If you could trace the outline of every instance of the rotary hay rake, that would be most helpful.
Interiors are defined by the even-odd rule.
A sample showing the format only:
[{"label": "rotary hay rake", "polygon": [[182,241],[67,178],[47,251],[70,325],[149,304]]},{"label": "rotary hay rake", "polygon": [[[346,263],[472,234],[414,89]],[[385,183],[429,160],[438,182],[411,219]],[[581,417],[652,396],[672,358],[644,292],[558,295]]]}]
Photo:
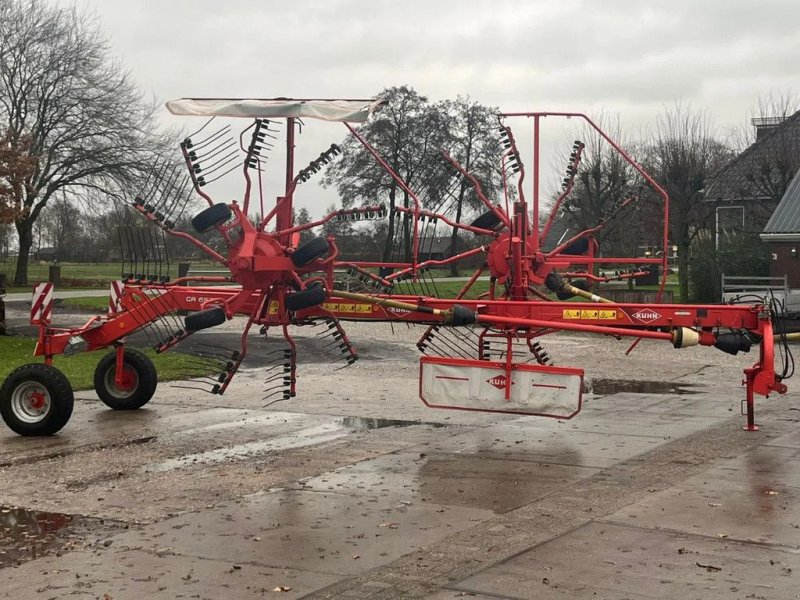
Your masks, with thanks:
[{"label": "rotary hay rake", "polygon": [[[554,366],[539,338],[565,330],[634,339],[658,339],[679,348],[700,344],[735,354],[760,341],[758,361],[744,371],[746,429],[755,431],[754,396],[787,391],[788,361],[781,373],[775,373],[775,338],[788,350],[786,333],[773,333],[774,307],[766,302],[732,305],[633,304],[612,302],[592,292],[595,283],[644,275],[657,266],[661,271],[659,299],[667,276],[669,198],[664,190],[585,114],[535,112],[499,114],[500,160],[504,195],[495,203],[484,194],[479,180],[444,150],[436,164],[437,194],[416,193],[352,124],[366,121],[381,105],[380,100],[180,99],[166,104],[175,115],[246,118],[252,120],[236,140],[229,124],[209,134],[204,127],[181,143],[186,175],[167,160],[158,161],[132,206],[151,226],[121,231],[120,241],[126,254],[122,281],[113,285],[108,315],[94,317],[81,327],[57,328],[50,324],[51,285],[42,283],[35,291],[31,320],[41,330],[35,354],[44,357],[44,363],[21,366],[8,377],[0,390],[0,411],[6,423],[20,435],[51,435],[69,421],[73,406],[71,385],[52,364],[53,355],[112,347],[97,365],[94,381],[99,398],[114,410],[138,409],[155,393],[157,377],[153,363],[142,353],[126,347],[126,338],[138,330],[153,334],[155,350],[163,353],[196,332],[218,326],[237,315],[244,316],[244,327],[236,350],[207,345],[205,369],[210,358],[219,371],[194,383],[205,382],[210,393],[224,394],[247,353],[249,332],[257,325],[262,335],[277,329],[286,346],[268,354],[266,400],[287,400],[296,395],[296,347],[290,328],[300,326],[318,331],[349,365],[359,358],[341,323],[354,320],[412,323],[427,326],[417,344],[422,354],[419,381],[421,399],[430,407],[570,418],[581,409],[584,371],[579,368]],[[574,143],[563,185],[548,218],[540,220],[540,131],[543,119],[578,118],[616,151],[662,199],[663,234],[661,258],[601,257],[595,235],[609,224],[603,220],[544,251],[543,243],[563,202],[571,195],[585,145]],[[296,189],[343,152],[335,143],[303,169],[294,168],[297,127],[304,118],[340,122],[390,177],[405,199],[402,205],[369,205],[336,211],[315,222],[295,225],[293,207]],[[300,244],[300,234],[331,221],[387,218],[397,241],[394,261],[348,260],[341,256],[334,236],[312,237]],[[164,236],[184,238],[228,271],[229,275],[184,277],[170,281]],[[431,269],[477,259],[481,261],[455,298],[438,298]],[[273,207],[265,213],[262,173],[282,133],[285,154],[285,185]],[[450,256],[433,257],[429,247],[439,225],[473,234],[481,244]],[[510,125],[521,118],[533,124],[532,200],[525,198],[526,170]],[[194,193],[209,205],[191,220],[197,233],[216,231],[225,244],[224,254],[176,226]],[[240,168],[246,185],[241,202],[215,203],[205,186]],[[456,190],[470,189],[484,209],[469,225],[453,210]],[[489,290],[472,300],[465,297],[485,272],[489,278]],[[248,220],[254,187],[258,188],[259,220]],[[634,195],[619,199],[612,216],[638,200]],[[628,268],[611,277],[602,274],[599,265]]]}]

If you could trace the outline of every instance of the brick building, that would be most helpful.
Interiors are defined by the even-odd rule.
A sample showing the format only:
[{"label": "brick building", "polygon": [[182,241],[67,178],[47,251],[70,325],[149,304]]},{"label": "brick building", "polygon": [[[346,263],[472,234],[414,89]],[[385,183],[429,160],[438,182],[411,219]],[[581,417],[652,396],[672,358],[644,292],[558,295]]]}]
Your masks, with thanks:
[{"label": "brick building", "polygon": [[795,289],[800,288],[800,171],[799,169],[764,228],[760,236],[769,246],[772,259],[770,263],[770,276],[779,277],[786,275],[789,287]]},{"label": "brick building", "polygon": [[715,204],[714,234],[717,248],[721,247],[730,236],[741,233],[760,234],[787,190],[800,165],[800,110],[787,118],[757,118],[751,120],[756,129],[756,141],[732,160],[712,178],[705,192],[705,200]]}]

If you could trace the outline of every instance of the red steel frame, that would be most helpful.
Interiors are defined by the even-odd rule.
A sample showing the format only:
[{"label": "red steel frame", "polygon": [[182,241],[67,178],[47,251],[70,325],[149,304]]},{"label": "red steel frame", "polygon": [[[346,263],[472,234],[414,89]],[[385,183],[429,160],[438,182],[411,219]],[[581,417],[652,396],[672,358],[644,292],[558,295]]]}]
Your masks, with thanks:
[{"label": "red steel frame", "polygon": [[[560,330],[669,341],[679,347],[677,332],[683,329],[696,333],[699,345],[714,346],[720,329],[742,330],[761,338],[759,361],[745,371],[747,429],[754,430],[754,394],[785,393],[786,387],[775,374],[771,314],[762,305],[694,305],[540,301],[542,294],[531,285],[544,283],[550,274],[559,271],[599,281],[604,279],[591,273],[569,272],[573,265],[618,264],[660,264],[663,270],[658,294],[659,299],[666,283],[669,201],[667,193],[638,164],[585,114],[565,112],[507,113],[501,117],[533,119],[533,201],[530,215],[523,191],[524,167],[520,164],[517,203],[504,209],[484,196],[479,183],[445,152],[443,156],[472,183],[479,199],[507,229],[506,233],[458,223],[425,210],[419,199],[353,125],[344,125],[412,200],[413,206],[398,209],[412,215],[414,236],[411,263],[338,261],[335,240],[329,236],[329,255],[299,269],[290,261],[300,231],[317,226],[339,215],[378,211],[378,206],[339,211],[305,226],[293,225],[293,197],[298,180],[294,170],[295,118],[286,117],[286,171],[284,192],[270,212],[254,227],[247,219],[251,186],[250,176],[245,166],[246,189],[242,205],[231,203],[233,222],[219,227],[230,248],[226,258],[192,236],[166,227],[140,204],[136,209],[170,234],[187,239],[213,259],[231,269],[231,277],[195,278],[164,283],[128,282],[117,314],[93,318],[81,327],[58,329],[46,322],[40,323],[40,335],[35,354],[44,356],[46,362],[69,348],[71,338],[79,335],[88,350],[114,345],[117,349],[117,384],[125,386],[122,364],[125,337],[168,312],[222,307],[228,319],[236,314],[247,316],[237,368],[247,350],[247,334],[253,324],[279,328],[294,348],[286,327],[304,319],[325,316],[343,320],[394,321],[451,325],[454,308],[467,310],[474,323],[501,331],[510,339],[519,335],[531,337]],[[571,185],[561,195],[541,232],[538,226],[540,207],[539,145],[541,120],[548,117],[581,118],[608,143],[650,184],[664,202],[663,258],[599,257],[592,235],[599,227],[581,232],[547,253],[539,247]],[[353,267],[385,285],[419,274],[421,269],[446,264],[485,252],[492,281],[488,297],[477,300],[460,299],[485,269],[477,269],[457,298],[447,299],[402,295],[377,294],[356,300],[336,295],[334,268]],[[418,261],[420,217],[436,216],[448,225],[495,238],[488,244],[443,260]],[[308,289],[310,281],[323,281],[329,295],[324,304],[289,314],[284,305],[286,294],[298,287]],[[584,238],[590,238],[588,254],[575,256],[562,253],[569,245]],[[382,278],[368,271],[375,267],[391,267],[396,271]],[[184,285],[188,283],[239,283],[242,287]],[[158,347],[162,351],[184,338],[188,332]],[[198,193],[212,206],[214,200],[196,186]],[[399,303],[412,307],[396,311],[390,303]],[[235,228],[240,234],[234,243],[230,234]],[[498,294],[496,284],[505,285],[505,292]],[[508,128],[514,153],[517,148]],[[266,231],[274,221],[274,232]],[[224,392],[229,379],[218,390]]]}]

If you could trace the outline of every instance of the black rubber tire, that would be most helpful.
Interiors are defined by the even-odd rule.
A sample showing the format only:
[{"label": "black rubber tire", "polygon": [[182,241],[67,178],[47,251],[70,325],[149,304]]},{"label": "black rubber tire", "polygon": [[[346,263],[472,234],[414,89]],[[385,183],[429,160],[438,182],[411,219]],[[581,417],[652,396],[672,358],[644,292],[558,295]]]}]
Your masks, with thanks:
[{"label": "black rubber tire", "polygon": [[325,300],[327,295],[324,287],[318,283],[314,283],[305,289],[286,296],[284,302],[285,308],[289,311],[297,311],[322,304]]},{"label": "black rubber tire", "polygon": [[199,233],[205,233],[218,226],[223,224],[230,219],[232,212],[228,205],[224,203],[218,203],[203,210],[192,219],[192,227]]},{"label": "black rubber tire", "polygon": [[185,329],[189,332],[194,332],[219,325],[223,323],[227,320],[224,310],[220,307],[212,307],[207,309],[188,314],[184,319]]},{"label": "black rubber tire", "polygon": [[154,394],[156,389],[158,380],[157,371],[152,361],[140,351],[126,348],[123,357],[124,369],[131,368],[136,378],[132,388],[128,390],[119,390],[114,383],[116,366],[116,352],[112,351],[104,356],[99,362],[94,373],[94,387],[101,401],[113,410],[136,410],[148,403]]},{"label": "black rubber tire", "polygon": [[562,254],[569,255],[583,255],[588,253],[589,249],[589,240],[586,238],[582,238],[577,240],[570,245],[562,251]]},{"label": "black rubber tire", "polygon": [[575,279],[571,280],[571,285],[575,287],[584,291],[591,291],[592,287],[591,283],[587,279],[583,278]]},{"label": "black rubber tire", "polygon": [[314,260],[328,253],[329,247],[327,240],[322,237],[315,237],[308,240],[297,247],[291,255],[291,260],[295,267],[302,267],[308,264]]},{"label": "black rubber tire", "polygon": [[[0,413],[5,423],[16,433],[23,436],[47,436],[55,434],[67,424],[73,411],[74,397],[71,384],[63,373],[54,367],[44,364],[28,364],[17,368],[8,376],[0,389]],[[40,414],[33,414],[37,409],[31,406],[24,407],[25,400],[23,397],[26,391],[43,394],[46,402],[44,411]]]},{"label": "black rubber tire", "polygon": [[475,219],[469,226],[485,229],[492,230],[498,226],[501,222],[501,221],[497,214],[493,211],[487,211]]}]

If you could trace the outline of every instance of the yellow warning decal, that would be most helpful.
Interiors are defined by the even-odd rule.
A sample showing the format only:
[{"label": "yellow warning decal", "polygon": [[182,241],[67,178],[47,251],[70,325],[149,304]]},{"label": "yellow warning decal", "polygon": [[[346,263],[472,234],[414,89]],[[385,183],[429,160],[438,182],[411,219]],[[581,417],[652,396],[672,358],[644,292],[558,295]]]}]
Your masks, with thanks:
[{"label": "yellow warning decal", "polygon": [[322,307],[326,310],[336,313],[368,313],[372,312],[373,306],[367,303],[362,304],[360,303],[323,303]]},{"label": "yellow warning decal", "polygon": [[563,309],[562,314],[562,319],[569,320],[616,320],[618,315],[617,310],[577,309]]},{"label": "yellow warning decal", "polygon": [[269,304],[268,309],[268,313],[272,315],[277,314],[279,305],[277,301],[271,301]]}]

